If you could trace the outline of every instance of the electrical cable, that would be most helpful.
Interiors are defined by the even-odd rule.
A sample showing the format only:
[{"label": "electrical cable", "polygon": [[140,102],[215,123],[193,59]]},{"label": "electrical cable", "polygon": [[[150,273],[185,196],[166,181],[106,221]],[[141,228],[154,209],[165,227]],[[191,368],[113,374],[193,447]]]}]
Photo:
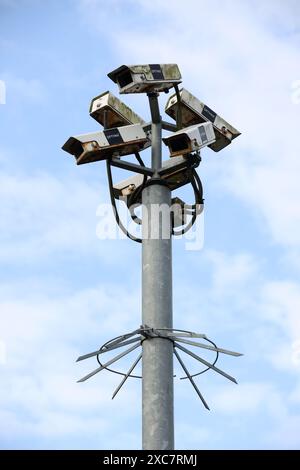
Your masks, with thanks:
[{"label": "electrical cable", "polygon": [[[127,205],[132,219],[136,224],[140,225],[142,224],[142,220],[134,213],[135,208],[139,205],[138,201],[139,197],[143,190],[147,181],[147,177],[145,174],[141,185],[131,194],[128,197]],[[144,162],[143,161],[138,152],[134,154],[137,160],[140,164],[141,166],[145,166]]]},{"label": "electrical cable", "polygon": [[201,181],[195,169],[192,169],[191,182],[194,191],[195,201],[195,205],[189,205],[188,208],[193,210],[192,214],[187,214],[192,216],[192,217],[188,224],[184,228],[177,231],[172,228],[172,234],[175,236],[180,236],[185,234],[191,229],[195,222],[197,217],[197,216],[203,211],[199,212],[199,205],[203,205],[203,189]]},{"label": "electrical cable", "polygon": [[107,159],[106,162],[107,173],[109,186],[109,190],[111,203],[112,205],[115,218],[118,225],[125,235],[130,239],[138,243],[142,243],[142,239],[134,236],[135,235],[130,234],[126,228],[124,226],[121,220],[120,219],[114,196],[113,189],[113,181],[112,176],[111,165],[109,159]]}]

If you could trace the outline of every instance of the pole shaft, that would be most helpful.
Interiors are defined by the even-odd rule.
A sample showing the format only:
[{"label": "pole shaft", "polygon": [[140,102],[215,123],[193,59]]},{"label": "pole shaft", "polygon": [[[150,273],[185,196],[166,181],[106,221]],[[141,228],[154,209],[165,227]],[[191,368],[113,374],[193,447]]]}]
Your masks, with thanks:
[{"label": "pole shaft", "polygon": [[[170,219],[171,192],[168,187],[160,184],[153,184],[146,187],[142,192],[143,214],[142,272],[142,302],[143,324],[155,328],[172,328],[172,261]],[[143,449],[148,450],[174,450],[173,361],[173,345],[171,341],[160,338],[152,338],[143,341],[142,372],[142,387]],[[155,171],[161,167],[161,122],[152,123],[152,166]],[[157,216],[161,207],[161,216]]]},{"label": "pole shaft", "polygon": [[161,140],[162,136],[162,127],[161,123],[154,124],[153,122],[152,127],[152,132],[151,130],[152,136],[152,168],[155,172],[162,167],[162,163]]}]

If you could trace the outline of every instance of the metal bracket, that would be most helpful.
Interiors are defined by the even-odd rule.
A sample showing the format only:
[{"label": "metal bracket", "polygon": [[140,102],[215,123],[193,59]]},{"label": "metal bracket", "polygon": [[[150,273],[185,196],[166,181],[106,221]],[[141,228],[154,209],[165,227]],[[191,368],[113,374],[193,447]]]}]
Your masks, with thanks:
[{"label": "metal bracket", "polygon": [[[138,348],[145,341],[150,341],[154,338],[158,338],[170,341],[172,341],[174,354],[185,374],[181,379],[188,379],[198,395],[206,409],[210,409],[199,390],[193,378],[209,370],[212,370],[233,382],[237,383],[235,378],[215,366],[219,357],[219,353],[235,356],[241,356],[242,354],[224,349],[218,348],[214,342],[207,338],[205,334],[200,334],[189,331],[170,328],[153,328],[147,325],[141,325],[141,327],[127,334],[122,335],[112,339],[105,343],[97,350],[79,357],[76,362],[97,356],[99,367],[79,380],[78,382],[83,382],[105,369],[109,371],[123,376],[122,380],[114,392],[112,398],[114,398],[129,377],[134,378],[141,378],[141,376],[131,374],[143,356],[141,351],[137,358],[126,373],[108,367]],[[195,374],[190,374],[180,355],[179,356],[178,349],[205,366],[203,370]],[[205,349],[216,353],[215,360],[211,363],[202,358],[179,343],[181,343]],[[115,349],[121,348],[128,345],[132,345],[105,363],[102,363],[99,358],[100,355]],[[202,339],[208,343],[192,341],[186,338],[197,339]]]},{"label": "metal bracket", "polygon": [[191,168],[195,168],[199,166],[201,159],[199,155],[195,154],[190,154],[187,156],[180,156],[171,158],[163,163],[165,164],[158,170],[159,176],[167,176],[178,172],[185,169],[187,170]]},{"label": "metal bracket", "polygon": [[132,163],[125,160],[122,160],[118,158],[114,157],[110,159],[111,166],[112,166],[124,169],[130,171],[138,173],[149,176],[153,176],[154,172],[151,168]]},{"label": "metal bracket", "polygon": [[178,130],[176,124],[170,123],[166,121],[162,121],[162,127],[163,129],[168,131],[175,132]]}]

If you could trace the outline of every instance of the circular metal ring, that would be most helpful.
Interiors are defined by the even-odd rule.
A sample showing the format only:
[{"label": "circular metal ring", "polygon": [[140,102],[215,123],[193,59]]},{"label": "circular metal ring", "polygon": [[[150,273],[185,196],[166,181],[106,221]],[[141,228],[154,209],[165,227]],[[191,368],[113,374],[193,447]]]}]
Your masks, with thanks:
[{"label": "circular metal ring", "polygon": [[[125,342],[129,338],[133,339],[137,335],[143,336],[143,332],[152,331],[155,329],[148,327],[150,328],[141,328],[134,334],[128,333],[130,334],[120,335],[108,341],[102,345],[99,349],[99,351],[104,352],[108,352],[107,347],[112,343],[123,338]],[[161,332],[183,333],[192,334],[193,332],[186,330],[179,329],[173,328],[156,328],[155,330]],[[99,365],[110,372],[120,375],[124,377],[128,375],[127,374],[118,370],[108,367],[103,367],[104,365],[99,358],[100,354],[97,354],[97,361]],[[205,369],[195,374],[190,376],[193,377],[200,375],[206,372],[212,368],[207,366]],[[216,348],[217,348],[216,344],[211,340],[209,338],[203,337],[204,340],[212,344]],[[219,351],[216,352],[216,357],[212,365],[213,366],[215,365],[219,357]],[[139,375],[129,374],[128,377],[133,378],[143,378]],[[174,342],[175,340],[170,337],[163,335],[156,337],[161,337],[170,340]],[[141,344],[148,338],[145,334],[145,338],[141,338]],[[185,376],[180,378],[182,380],[189,378]]]}]

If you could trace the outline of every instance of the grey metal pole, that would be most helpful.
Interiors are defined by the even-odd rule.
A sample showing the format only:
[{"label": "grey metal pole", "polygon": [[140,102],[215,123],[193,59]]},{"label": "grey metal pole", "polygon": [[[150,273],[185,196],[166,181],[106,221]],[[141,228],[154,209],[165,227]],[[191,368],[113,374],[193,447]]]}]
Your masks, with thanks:
[{"label": "grey metal pole", "polygon": [[[170,215],[168,210],[163,210],[171,206],[171,190],[167,187],[154,180],[152,184],[146,187],[142,192],[143,214],[142,272],[142,316],[143,325],[155,328],[172,328],[172,259],[170,225]],[[160,338],[151,338],[143,342],[142,371],[142,405],[143,435],[143,449],[150,450],[174,450],[173,361],[173,342]],[[161,119],[159,115],[157,96],[152,93],[149,98],[152,115],[152,169],[157,170],[161,165]],[[161,216],[157,217],[160,208],[162,208]]]}]

